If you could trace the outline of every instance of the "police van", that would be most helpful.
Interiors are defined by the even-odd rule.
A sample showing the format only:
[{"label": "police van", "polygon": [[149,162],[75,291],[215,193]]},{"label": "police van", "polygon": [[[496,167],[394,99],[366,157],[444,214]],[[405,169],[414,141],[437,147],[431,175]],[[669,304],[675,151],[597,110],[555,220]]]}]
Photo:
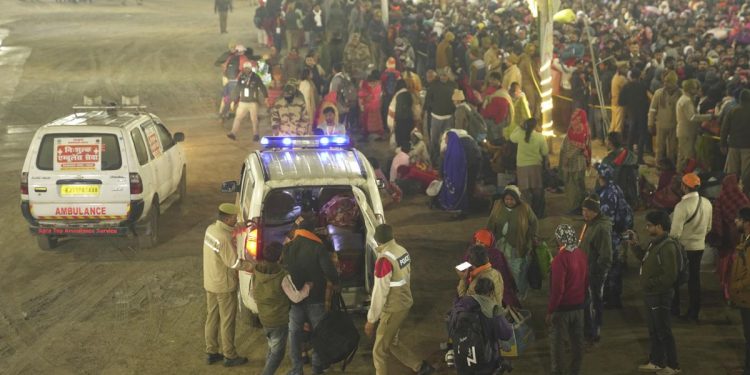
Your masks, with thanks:
[{"label": "police van", "polygon": [[[247,228],[236,236],[238,253],[242,259],[263,260],[263,246],[274,241],[284,243],[302,212],[311,213],[320,219],[317,232],[336,259],[342,286],[342,295],[347,306],[356,310],[365,310],[369,304],[376,243],[373,238],[375,227],[385,221],[379,190],[385,182],[377,180],[373,168],[362,153],[350,146],[349,137],[336,135],[304,137],[263,137],[260,142],[262,149],[249,154],[242,165],[239,181],[223,182],[222,191],[237,193],[236,200],[240,209],[239,222],[248,222]],[[257,306],[252,297],[253,274],[240,270],[239,307],[257,314]]]},{"label": "police van", "polygon": [[55,248],[62,237],[122,236],[135,234],[141,247],[155,246],[158,241],[158,227],[160,213],[174,203],[180,202],[186,195],[186,159],[180,143],[184,140],[184,133],[172,134],[158,117],[145,111],[145,106],[99,106],[74,107],[74,113],[40,127],[33,137],[21,171],[21,209],[40,248],[46,251]]}]

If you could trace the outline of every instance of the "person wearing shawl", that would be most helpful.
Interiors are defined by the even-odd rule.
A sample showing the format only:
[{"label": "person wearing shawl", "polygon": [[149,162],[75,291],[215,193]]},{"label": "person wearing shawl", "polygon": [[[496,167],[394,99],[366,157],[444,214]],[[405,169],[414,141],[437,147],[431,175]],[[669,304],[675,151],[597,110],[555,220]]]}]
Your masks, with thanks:
[{"label": "person wearing shawl", "polygon": [[[480,229],[475,232],[472,237],[472,245],[480,245],[485,247],[489,261],[493,269],[497,270],[502,277],[504,288],[502,301],[504,306],[512,306],[518,308],[522,308],[517,295],[518,290],[509,265],[505,255],[495,247],[495,237],[492,232],[486,229]],[[468,248],[462,261],[469,261],[470,252]]]},{"label": "person wearing shawl", "polygon": [[377,70],[373,70],[366,80],[361,81],[358,95],[359,99],[360,117],[360,122],[362,129],[362,141],[367,141],[370,134],[377,134],[379,139],[382,139],[384,132],[382,124],[381,109],[381,96],[382,88]]},{"label": "person wearing shawl", "polygon": [[497,240],[496,247],[503,252],[510,263],[511,271],[519,292],[520,299],[524,300],[529,287],[526,274],[528,268],[530,251],[537,233],[538,222],[537,218],[527,203],[521,200],[521,191],[516,185],[507,185],[504,190],[502,198],[495,201],[487,223],[486,229],[492,232]]},{"label": "person wearing shawl", "polygon": [[609,152],[603,159],[601,163],[610,165],[614,170],[614,179],[617,185],[622,189],[629,204],[634,205],[637,203],[638,195],[638,166],[636,154],[624,146],[620,133],[614,132],[610,132],[607,137],[606,142],[606,147]]},{"label": "person wearing shawl", "polygon": [[712,228],[708,238],[713,239],[712,244],[719,250],[719,259],[716,266],[720,284],[724,298],[729,299],[729,284],[731,273],[733,258],[732,256],[740,240],[740,234],[736,229],[735,219],[738,215],[741,208],[750,207],[750,200],[742,191],[739,185],[737,174],[730,174],[723,178],[721,190],[718,197],[714,204]]},{"label": "person wearing shawl", "polygon": [[607,278],[604,295],[605,306],[609,308],[618,308],[622,307],[621,299],[622,289],[622,275],[624,263],[623,255],[620,246],[623,241],[623,233],[633,228],[633,213],[631,208],[625,199],[623,191],[614,181],[614,171],[611,166],[604,164],[598,164],[596,168],[599,175],[599,185],[596,190],[599,197],[601,215],[602,214],[609,217],[613,224],[611,233],[612,249],[612,263]]},{"label": "person wearing shawl", "polygon": [[413,104],[413,98],[407,88],[406,82],[402,79],[398,79],[395,86],[395,93],[388,105],[387,118],[387,123],[392,135],[392,146],[404,148],[409,147],[411,133],[414,127]]},{"label": "person wearing shawl", "polygon": [[481,152],[475,140],[469,136],[465,130],[452,129],[445,134],[446,144],[442,167],[443,184],[437,198],[440,206],[443,210],[456,212],[452,219],[459,220],[465,218],[468,212],[470,200],[473,195],[479,170],[479,161],[481,157]]},{"label": "person wearing shawl", "polygon": [[563,174],[563,178],[565,183],[565,192],[569,203],[570,213],[576,215],[580,214],[580,205],[586,196],[585,175],[587,168],[591,166],[591,137],[586,112],[581,109],[577,109],[573,114],[568,129],[567,134],[562,143],[560,154],[560,160],[559,167]]},{"label": "person wearing shawl", "polygon": [[569,224],[560,224],[555,231],[555,237],[560,252],[553,259],[550,270],[550,281],[549,298],[546,321],[550,329],[551,374],[561,374],[567,366],[564,356],[566,339],[570,344],[571,359],[569,367],[570,374],[579,374],[583,355],[584,317],[584,304],[589,282],[588,277],[588,262],[586,253],[578,247],[578,238],[574,229]]}]

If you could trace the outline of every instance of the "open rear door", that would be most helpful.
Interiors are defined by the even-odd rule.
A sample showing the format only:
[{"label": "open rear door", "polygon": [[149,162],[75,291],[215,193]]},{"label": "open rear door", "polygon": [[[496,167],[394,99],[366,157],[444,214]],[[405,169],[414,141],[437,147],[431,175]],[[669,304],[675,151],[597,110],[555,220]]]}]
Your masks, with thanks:
[{"label": "open rear door", "polygon": [[376,257],[375,249],[378,245],[374,238],[375,229],[378,224],[375,214],[368,202],[366,194],[359,188],[355,186],[352,186],[352,190],[355,198],[361,211],[366,230],[365,239],[366,244],[365,249],[365,286],[368,293],[371,291],[372,281],[372,274],[374,265],[374,261]]}]

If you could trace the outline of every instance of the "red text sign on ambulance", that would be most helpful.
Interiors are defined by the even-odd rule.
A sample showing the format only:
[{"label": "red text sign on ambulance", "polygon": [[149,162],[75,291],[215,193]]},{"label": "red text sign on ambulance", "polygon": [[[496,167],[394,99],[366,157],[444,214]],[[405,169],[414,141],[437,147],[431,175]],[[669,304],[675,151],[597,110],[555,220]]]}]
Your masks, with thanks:
[{"label": "red text sign on ambulance", "polygon": [[55,149],[54,170],[59,171],[94,171],[101,170],[101,161],[102,143],[100,137],[81,137],[79,138],[58,138],[55,142]]}]

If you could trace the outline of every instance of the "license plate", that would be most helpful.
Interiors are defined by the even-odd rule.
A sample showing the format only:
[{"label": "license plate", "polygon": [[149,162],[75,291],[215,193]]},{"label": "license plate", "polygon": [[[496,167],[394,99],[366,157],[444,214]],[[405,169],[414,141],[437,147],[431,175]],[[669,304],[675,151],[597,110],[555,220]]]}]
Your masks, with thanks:
[{"label": "license plate", "polygon": [[62,185],[60,192],[61,196],[98,196],[100,193],[100,185]]}]

